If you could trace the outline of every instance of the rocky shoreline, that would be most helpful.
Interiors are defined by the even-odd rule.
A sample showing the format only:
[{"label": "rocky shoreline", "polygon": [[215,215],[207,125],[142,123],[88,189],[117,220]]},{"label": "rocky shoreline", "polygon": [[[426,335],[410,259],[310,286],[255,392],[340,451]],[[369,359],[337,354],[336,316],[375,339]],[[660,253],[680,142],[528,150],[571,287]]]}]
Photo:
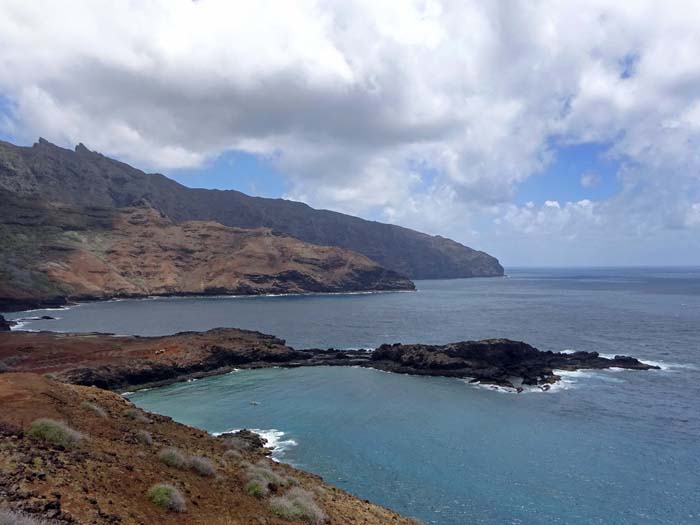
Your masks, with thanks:
[{"label": "rocky shoreline", "polygon": [[[264,439],[248,430],[216,437],[204,431],[175,422],[169,417],[143,411],[121,396],[102,389],[66,384],[38,374],[2,373],[0,380],[0,523],[35,525],[100,524],[140,525],[161,523],[203,525],[219,523],[271,525],[301,524],[390,523],[400,525],[419,525],[417,521],[371,503],[325,483],[320,477],[271,460]],[[177,506],[152,496],[153,488],[166,485],[177,495]],[[295,502],[294,513],[284,512],[290,501]]]},{"label": "rocky shoreline", "polygon": [[155,387],[182,381],[227,373],[237,369],[314,366],[359,366],[399,373],[466,378],[476,382],[521,390],[527,385],[546,389],[560,379],[555,370],[622,368],[634,370],[649,370],[658,368],[628,356],[602,357],[596,352],[559,353],[539,350],[523,342],[500,339],[458,342],[447,345],[383,345],[372,352],[317,349],[298,350],[288,346],[284,340],[260,332],[220,328],[203,332],[186,332],[160,337],[116,336],[108,334],[70,334],[46,332],[10,332],[0,337],[0,372],[30,372],[48,374],[64,382],[118,391]]},{"label": "rocky shoreline", "polygon": [[562,378],[556,374],[557,370],[603,369],[616,368],[635,370],[652,370],[660,367],[644,363],[633,357],[617,355],[612,358],[601,357],[597,352],[586,352],[582,351],[570,353],[542,351],[524,342],[501,339],[490,339],[479,341],[466,341],[442,345],[419,345],[385,344],[376,349],[371,356],[372,367],[386,371],[411,374],[468,378],[473,382],[511,388],[522,391],[524,386],[535,386],[546,390]]}]

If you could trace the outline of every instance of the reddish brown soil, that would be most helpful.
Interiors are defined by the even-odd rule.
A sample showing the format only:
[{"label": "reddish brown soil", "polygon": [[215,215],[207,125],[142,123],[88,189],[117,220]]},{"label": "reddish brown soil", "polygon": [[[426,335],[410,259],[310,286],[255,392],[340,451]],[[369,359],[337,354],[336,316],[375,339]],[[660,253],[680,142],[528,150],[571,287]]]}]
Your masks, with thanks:
[{"label": "reddish brown soil", "polygon": [[24,309],[41,304],[58,304],[62,301],[165,295],[251,294],[364,291],[379,290],[411,290],[415,287],[410,280],[380,266],[363,255],[342,248],[314,245],[264,228],[248,229],[229,227],[210,221],[194,221],[175,223],[147,205],[113,210],[89,209],[81,210],[59,205],[25,200],[0,194],[0,200],[7,200],[0,211],[0,242],[8,249],[0,252],[0,309]]},{"label": "reddish brown soil", "polygon": [[156,337],[117,336],[106,334],[65,334],[50,332],[3,332],[0,336],[0,366],[7,372],[22,372],[49,373],[66,382],[98,386],[102,388],[115,389],[148,384],[163,384],[190,377],[197,377],[225,372],[237,366],[264,366],[271,363],[283,363],[304,355],[285,345],[284,340],[257,332],[234,329],[217,329],[204,332],[186,332],[169,336]]},{"label": "reddish brown soil", "polygon": [[[149,422],[136,421],[126,415],[133,405],[115,393],[95,388],[64,384],[36,374],[0,373],[0,506],[27,511],[53,520],[57,523],[136,524],[268,525],[290,523],[274,516],[269,508],[267,499],[259,500],[242,490],[246,480],[244,461],[265,461],[276,471],[295,478],[301,487],[312,492],[332,524],[410,524],[415,522],[325,484],[317,477],[281,464],[276,464],[252,452],[244,452],[240,459],[225,459],[225,442],[199,430],[173,422],[167,417],[146,413]],[[76,448],[65,449],[27,436],[22,432],[32,421],[42,416],[63,421],[87,436]],[[158,453],[164,446],[174,446],[186,454],[207,457],[215,464],[218,474],[217,478],[203,477],[190,470],[180,470],[165,465],[158,458]],[[177,487],[185,497],[187,510],[180,514],[161,509],[146,499],[145,493],[154,483],[167,482]],[[142,444],[136,437],[139,430],[151,432],[153,444]],[[86,402],[99,406],[106,414],[105,418],[84,406]]]}]

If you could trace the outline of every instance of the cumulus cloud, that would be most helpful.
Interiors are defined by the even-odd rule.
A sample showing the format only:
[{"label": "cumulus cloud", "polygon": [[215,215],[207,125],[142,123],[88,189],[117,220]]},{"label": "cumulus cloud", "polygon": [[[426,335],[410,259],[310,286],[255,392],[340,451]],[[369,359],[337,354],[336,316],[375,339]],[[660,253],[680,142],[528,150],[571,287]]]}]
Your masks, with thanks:
[{"label": "cumulus cloud", "polygon": [[[240,150],[262,156],[288,178],[291,196],[319,206],[378,217],[479,245],[500,255],[522,239],[555,245],[576,238],[594,251],[604,237],[631,247],[666,231],[678,237],[698,235],[695,207],[700,200],[700,69],[696,66],[700,50],[700,13],[693,2],[616,2],[599,0],[503,2],[417,0],[369,1],[232,2],[227,0],[64,1],[60,3],[0,0],[0,91],[12,109],[0,121],[6,132],[25,142],[41,135],[67,146],[79,142],[147,168],[161,170],[198,166],[227,150]],[[546,168],[561,145],[587,142],[609,144],[608,155],[620,162],[621,193],[606,201],[553,202],[519,206],[513,203],[520,183]],[[596,184],[592,173],[580,178],[583,186]]]}]

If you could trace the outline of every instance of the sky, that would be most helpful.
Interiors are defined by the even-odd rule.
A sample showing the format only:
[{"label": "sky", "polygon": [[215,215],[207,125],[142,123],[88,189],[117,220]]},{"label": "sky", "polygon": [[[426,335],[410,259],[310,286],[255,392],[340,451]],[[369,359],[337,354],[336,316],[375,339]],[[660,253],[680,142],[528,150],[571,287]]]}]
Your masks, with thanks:
[{"label": "sky", "polygon": [[507,266],[700,265],[700,30],[700,10],[694,0],[642,1],[567,0],[435,1],[388,0],[298,1],[165,0],[28,2],[24,0],[0,0],[0,139],[30,145],[40,136],[69,148],[78,143],[151,172],[161,172],[188,186],[239,190],[253,195],[300,200],[314,206],[397,224],[448,237],[495,255]]}]

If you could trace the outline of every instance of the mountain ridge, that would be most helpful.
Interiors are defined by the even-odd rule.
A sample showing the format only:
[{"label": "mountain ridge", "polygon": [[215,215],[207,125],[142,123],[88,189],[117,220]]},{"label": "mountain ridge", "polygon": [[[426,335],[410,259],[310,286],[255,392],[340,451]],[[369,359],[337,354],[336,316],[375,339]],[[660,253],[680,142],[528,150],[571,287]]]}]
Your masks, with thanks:
[{"label": "mountain ridge", "polygon": [[15,310],[82,300],[100,300],[118,297],[140,297],[162,295],[245,295],[364,291],[411,290],[415,288],[411,281],[395,272],[384,268],[362,255],[342,248],[313,245],[266,228],[244,229],[225,226],[212,221],[189,221],[176,223],[143,202],[140,206],[120,208],[83,208],[28,199],[0,190],[0,242],[4,248],[0,253],[0,310]]},{"label": "mountain ridge", "polygon": [[81,143],[73,150],[58,147],[42,138],[32,146],[24,147],[0,141],[0,188],[25,196],[33,196],[80,206],[125,207],[143,200],[176,221],[199,220],[213,220],[228,226],[247,228],[267,227],[307,242],[324,246],[338,246],[363,254],[384,267],[416,279],[503,276],[503,268],[496,258],[441,236],[433,236],[399,226],[364,219],[328,210],[317,210],[301,202],[250,196],[235,190],[215,190],[186,187],[161,174],[148,174],[127,164],[90,150]]}]

